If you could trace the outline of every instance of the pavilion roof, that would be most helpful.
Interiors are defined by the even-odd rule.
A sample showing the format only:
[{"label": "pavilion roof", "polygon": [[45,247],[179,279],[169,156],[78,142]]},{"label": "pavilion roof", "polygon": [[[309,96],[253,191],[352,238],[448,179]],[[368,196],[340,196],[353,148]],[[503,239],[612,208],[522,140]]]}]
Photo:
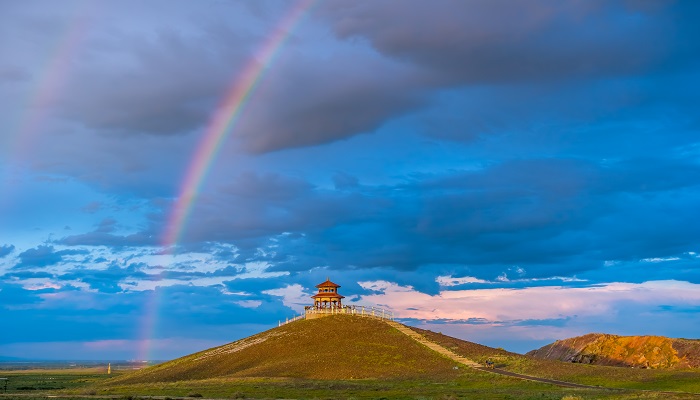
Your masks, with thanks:
[{"label": "pavilion roof", "polygon": [[329,292],[326,292],[322,293],[318,293],[310,297],[315,298],[345,298],[345,296],[340,295],[336,292],[333,293]]},{"label": "pavilion roof", "polygon": [[334,287],[336,288],[341,287],[341,286],[337,284],[330,281],[328,277],[327,280],[317,285],[316,284],[316,288],[325,287]]}]

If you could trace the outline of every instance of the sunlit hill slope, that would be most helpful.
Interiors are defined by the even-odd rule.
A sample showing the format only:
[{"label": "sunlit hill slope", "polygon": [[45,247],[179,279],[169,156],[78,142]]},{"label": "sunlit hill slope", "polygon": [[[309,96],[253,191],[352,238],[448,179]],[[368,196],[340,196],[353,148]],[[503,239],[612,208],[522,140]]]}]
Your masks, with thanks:
[{"label": "sunlit hill slope", "polygon": [[561,340],[532,351],[526,354],[537,358],[577,363],[614,366],[627,366],[643,368],[695,368],[700,367],[700,340],[674,339],[658,336],[620,336],[605,334],[593,333],[582,336]]},{"label": "sunlit hill slope", "polygon": [[[421,382],[431,385],[437,382],[461,382],[476,387],[496,388],[503,385],[530,386],[519,379],[470,368],[432,350],[384,321],[360,316],[338,315],[315,319],[297,321],[218,347],[206,350],[158,365],[111,378],[103,382],[97,390],[102,393],[128,393],[138,392],[162,394],[163,388],[171,388],[176,394],[184,381],[189,391],[195,387],[223,390],[222,388],[245,386],[245,382],[308,382],[334,381],[339,382]],[[500,371],[595,386],[698,392],[698,370],[668,370],[619,368],[541,359],[496,349],[418,328],[409,328],[429,341],[483,366],[490,359]],[[282,394],[274,391],[265,395],[274,398]]]},{"label": "sunlit hill slope", "polygon": [[455,363],[426,348],[383,322],[377,319],[341,315],[295,322],[257,334],[235,342],[200,352],[113,379],[112,383],[131,383],[164,382],[222,377],[285,377],[323,379],[395,378],[404,378],[438,376],[446,377],[459,374],[454,368]]}]

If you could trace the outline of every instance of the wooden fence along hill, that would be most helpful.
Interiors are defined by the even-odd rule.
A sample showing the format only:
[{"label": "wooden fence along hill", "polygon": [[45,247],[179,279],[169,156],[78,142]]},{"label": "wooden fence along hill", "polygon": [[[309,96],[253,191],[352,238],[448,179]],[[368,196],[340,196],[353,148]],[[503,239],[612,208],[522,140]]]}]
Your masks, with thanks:
[{"label": "wooden fence along hill", "polygon": [[374,318],[391,321],[394,320],[393,312],[387,309],[371,306],[352,305],[354,306],[330,307],[326,308],[313,306],[306,306],[303,313],[287,319],[284,321],[278,321],[278,326],[304,319],[310,319],[333,315],[354,315],[364,317]]}]

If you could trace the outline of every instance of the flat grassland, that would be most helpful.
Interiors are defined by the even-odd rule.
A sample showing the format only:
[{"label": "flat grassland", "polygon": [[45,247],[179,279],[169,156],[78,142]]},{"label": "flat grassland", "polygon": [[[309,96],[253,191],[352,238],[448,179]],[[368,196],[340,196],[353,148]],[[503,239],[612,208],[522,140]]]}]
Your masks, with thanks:
[{"label": "flat grassland", "polygon": [[4,392],[5,386],[5,381],[0,379],[0,398],[21,398],[26,399],[34,397],[40,398],[55,394],[84,389],[110,378],[106,373],[105,368],[64,368],[59,369],[33,369],[11,370],[0,370],[0,378],[7,378],[7,389],[6,393]]},{"label": "flat grassland", "polygon": [[[131,400],[139,398],[196,398],[241,399],[246,398],[281,399],[426,399],[541,400],[575,400],[604,399],[616,400],[639,399],[700,399],[700,395],[689,393],[668,393],[684,390],[689,384],[681,383],[680,388],[673,388],[674,374],[660,376],[654,371],[642,370],[623,379],[622,383],[617,379],[630,369],[600,366],[611,373],[608,378],[598,374],[593,378],[608,387],[630,386],[661,386],[663,391],[653,391],[630,389],[567,389],[545,384],[510,378],[465,368],[459,370],[458,376],[442,380],[396,379],[316,380],[292,378],[221,378],[170,382],[104,385],[123,373],[119,372],[110,376],[103,371],[94,369],[66,370],[0,371],[0,377],[9,378],[7,394],[0,394],[0,399],[21,399],[25,400],[54,398],[71,399],[115,399]],[[700,370],[684,372],[693,376],[696,384],[700,377]],[[571,376],[586,381],[589,377]]]}]

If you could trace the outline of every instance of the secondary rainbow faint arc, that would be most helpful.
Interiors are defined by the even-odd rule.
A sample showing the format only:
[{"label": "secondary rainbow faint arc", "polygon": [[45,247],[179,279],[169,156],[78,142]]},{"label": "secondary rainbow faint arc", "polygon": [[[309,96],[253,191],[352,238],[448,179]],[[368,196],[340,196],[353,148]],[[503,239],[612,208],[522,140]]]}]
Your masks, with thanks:
[{"label": "secondary rainbow faint arc", "polygon": [[300,0],[277,26],[271,36],[258,51],[257,56],[252,58],[238,77],[217,109],[205,131],[204,135],[188,168],[180,191],[169,217],[162,243],[166,248],[177,244],[184,230],[188,217],[200,188],[221,146],[232,129],[247,101],[278,52],[291,32],[316,0]]},{"label": "secondary rainbow faint arc", "polygon": [[38,64],[38,72],[33,89],[29,92],[29,96],[26,101],[25,110],[19,121],[15,136],[9,143],[7,154],[11,164],[25,159],[28,152],[35,148],[35,142],[45,121],[51,112],[47,109],[52,107],[61,94],[61,90],[68,80],[74,62],[82,44],[86,39],[93,22],[99,11],[95,3],[91,2],[79,9],[71,10],[73,16],[65,25],[65,29],[56,38],[45,59],[45,65]]}]

